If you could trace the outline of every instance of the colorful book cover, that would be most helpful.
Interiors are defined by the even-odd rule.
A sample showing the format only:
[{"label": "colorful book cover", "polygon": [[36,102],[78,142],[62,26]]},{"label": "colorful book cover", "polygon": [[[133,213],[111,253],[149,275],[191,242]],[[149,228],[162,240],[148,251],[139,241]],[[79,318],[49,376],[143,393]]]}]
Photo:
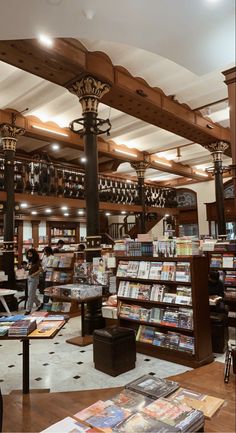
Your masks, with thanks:
[{"label": "colorful book cover", "polygon": [[119,433],[172,433],[180,431],[172,427],[170,430],[170,426],[156,420],[143,413],[136,413],[127,418],[126,420],[116,426],[112,431]]},{"label": "colorful book cover", "polygon": [[139,378],[133,381],[126,385],[126,389],[127,388],[145,395],[153,399],[157,399],[161,397],[165,397],[177,389],[180,386],[176,382],[163,379],[156,377],[152,377],[149,375],[144,375]]},{"label": "colorful book cover", "polygon": [[175,393],[168,397],[168,400],[173,401],[184,403],[193,408],[202,411],[207,418],[211,418],[216,412],[223,404],[224,400],[219,398],[199,393],[198,392],[182,388],[179,388]]},{"label": "colorful book cover", "polygon": [[110,404],[102,410],[97,414],[90,417],[86,419],[86,422],[90,424],[91,426],[96,427],[102,429],[107,429],[115,427],[118,424],[125,420],[131,413],[130,411],[122,407],[112,404]]},{"label": "colorful book cover", "polygon": [[116,405],[129,410],[133,413],[139,412],[140,411],[145,407],[151,403],[152,401],[151,399],[143,395],[128,389],[125,389],[122,391],[110,400]]}]

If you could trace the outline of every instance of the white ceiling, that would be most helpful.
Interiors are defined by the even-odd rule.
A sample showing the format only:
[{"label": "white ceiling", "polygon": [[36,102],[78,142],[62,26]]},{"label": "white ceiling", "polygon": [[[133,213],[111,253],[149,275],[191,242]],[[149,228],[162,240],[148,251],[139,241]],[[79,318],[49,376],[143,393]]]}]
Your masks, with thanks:
[{"label": "white ceiling", "polygon": [[[90,0],[84,1],[66,0],[7,0],[0,0],[1,11],[0,22],[0,39],[36,37],[40,31],[57,36],[77,37],[90,51],[104,51],[115,65],[122,65],[134,75],[144,78],[151,86],[159,87],[168,95],[174,95],[181,102],[187,103],[192,109],[218,101],[227,97],[227,87],[221,72],[235,64],[234,29],[235,24],[234,9],[234,0],[174,0],[175,8],[172,0],[126,1],[101,0],[98,2]],[[0,108],[10,107],[21,111],[29,107],[28,113],[38,116],[42,121],[52,120],[62,126],[67,126],[72,120],[81,116],[80,105],[77,98],[65,89],[9,65],[0,62]],[[110,118],[112,124],[111,139],[117,143],[153,153],[162,152],[160,156],[176,160],[176,148],[181,147],[181,162],[193,166],[210,166],[210,153],[197,144],[191,144],[188,140],[144,122],[104,105],[100,104],[99,117]],[[203,114],[218,122],[223,126],[229,126],[228,101],[201,110]],[[147,171],[148,178],[159,180],[173,179],[175,175],[157,172]],[[128,163],[119,167],[120,172],[134,174]],[[90,12],[95,14],[92,20],[85,17]],[[225,158],[225,163],[231,163],[230,158]]]}]

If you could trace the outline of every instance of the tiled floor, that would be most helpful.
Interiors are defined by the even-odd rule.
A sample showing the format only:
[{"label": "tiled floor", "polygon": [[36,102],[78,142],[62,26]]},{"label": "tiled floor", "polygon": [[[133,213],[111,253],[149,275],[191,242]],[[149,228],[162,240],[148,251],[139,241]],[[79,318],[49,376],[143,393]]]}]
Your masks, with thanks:
[{"label": "tiled floor", "polygon": [[[184,366],[139,354],[137,354],[136,368],[126,373],[114,378],[99,371],[94,369],[93,358],[93,349],[92,344],[83,348],[66,343],[66,339],[80,335],[80,318],[77,317],[70,320],[55,338],[51,340],[45,340],[31,341],[30,350],[30,389],[50,388],[51,392],[107,388],[110,387],[121,386],[134,379],[144,374],[152,373],[162,377],[181,373],[190,369]],[[0,343],[0,384],[3,394],[7,394],[14,390],[21,389],[22,383],[22,344],[18,341],[6,341],[2,340]],[[224,355],[218,355],[216,360],[224,362]]]}]

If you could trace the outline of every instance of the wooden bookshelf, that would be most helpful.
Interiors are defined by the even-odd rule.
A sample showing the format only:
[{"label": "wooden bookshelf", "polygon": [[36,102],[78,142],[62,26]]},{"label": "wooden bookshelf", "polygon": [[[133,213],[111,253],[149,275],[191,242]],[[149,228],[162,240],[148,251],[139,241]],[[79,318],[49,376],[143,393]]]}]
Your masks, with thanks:
[{"label": "wooden bookshelf", "polygon": [[[149,285],[156,284],[164,285],[168,287],[168,292],[175,293],[177,287],[191,287],[192,300],[190,305],[172,303],[142,299],[137,299],[130,297],[118,296],[118,314],[120,326],[133,328],[138,333],[139,325],[145,325],[156,328],[157,332],[167,333],[168,331],[175,332],[184,336],[190,336],[194,337],[194,353],[180,349],[157,346],[147,342],[137,341],[137,351],[147,355],[186,365],[194,368],[213,361],[212,347],[211,342],[210,313],[208,294],[208,262],[206,257],[202,256],[185,256],[172,258],[148,257],[123,257],[117,257],[117,268],[120,261],[136,261],[163,262],[186,262],[190,263],[190,282],[179,281],[153,280],[129,277],[117,277],[118,289],[120,281],[130,281]],[[152,322],[120,316],[120,308],[122,303],[141,306],[145,308],[158,307],[165,309],[170,307],[176,310],[180,309],[192,309],[193,313],[193,329],[184,328],[176,326],[164,325],[157,322]]]},{"label": "wooden bookshelf", "polygon": [[[227,283],[227,281],[224,281],[224,293],[225,291],[224,300],[225,304],[228,305],[229,309],[228,325],[236,328],[236,317],[230,317],[231,312],[236,313],[236,269],[235,265],[236,253],[236,248],[231,250],[222,250],[207,252],[206,256],[207,255],[209,270],[225,272],[225,277],[227,277],[227,272],[232,272],[235,276],[235,282],[231,283]],[[227,257],[232,256],[234,259],[233,267],[223,266],[223,256]],[[214,256],[221,257],[221,262],[222,260],[221,266],[211,266],[212,260]],[[234,296],[227,296],[227,292],[230,292],[230,288],[234,292]]]}]

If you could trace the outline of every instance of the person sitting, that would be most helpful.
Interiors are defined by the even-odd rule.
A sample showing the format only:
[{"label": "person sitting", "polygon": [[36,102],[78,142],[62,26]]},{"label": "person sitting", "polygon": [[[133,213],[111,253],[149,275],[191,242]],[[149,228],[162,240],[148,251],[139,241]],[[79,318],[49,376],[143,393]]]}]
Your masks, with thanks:
[{"label": "person sitting", "polygon": [[61,239],[59,239],[57,243],[57,246],[54,248],[53,253],[60,253],[64,246],[65,242]]},{"label": "person sitting", "polygon": [[208,290],[209,296],[217,295],[223,298],[224,296],[224,285],[220,278],[219,277],[219,272],[214,270],[210,270],[208,277]]}]

